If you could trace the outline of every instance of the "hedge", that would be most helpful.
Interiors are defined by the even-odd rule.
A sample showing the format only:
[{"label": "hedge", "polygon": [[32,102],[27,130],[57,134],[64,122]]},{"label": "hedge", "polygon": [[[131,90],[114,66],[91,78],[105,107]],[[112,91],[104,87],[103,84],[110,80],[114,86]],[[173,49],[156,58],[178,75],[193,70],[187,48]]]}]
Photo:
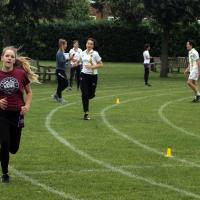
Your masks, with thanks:
[{"label": "hedge", "polygon": [[[59,23],[49,24],[40,24],[34,27],[26,27],[18,26],[14,27],[11,33],[11,40],[12,44],[18,46],[23,45],[23,52],[32,58],[38,58],[44,60],[54,60],[57,49],[57,42],[59,38],[65,38],[68,42],[68,51],[72,46],[72,40],[79,39],[81,49],[85,49],[85,42],[88,37],[93,37],[97,40],[98,44],[97,48],[104,61],[133,62],[138,62],[142,61],[142,54],[144,43],[148,42],[151,43],[152,49],[151,54],[155,56],[160,56],[160,30],[146,25],[138,25],[140,26],[116,22],[103,21],[101,22],[75,23],[57,24]],[[185,46],[187,39],[194,38],[200,45],[200,26],[195,24],[186,27],[179,25],[175,27],[170,36],[170,56],[185,56],[187,53]],[[0,34],[0,38],[2,41],[2,37]]]}]

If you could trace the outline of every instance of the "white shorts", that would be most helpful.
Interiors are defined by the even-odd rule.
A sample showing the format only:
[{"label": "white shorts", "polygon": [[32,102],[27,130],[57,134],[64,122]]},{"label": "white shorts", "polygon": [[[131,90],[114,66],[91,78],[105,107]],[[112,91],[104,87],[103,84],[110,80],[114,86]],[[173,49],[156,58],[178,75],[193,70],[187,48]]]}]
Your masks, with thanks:
[{"label": "white shorts", "polygon": [[190,80],[194,80],[197,81],[199,77],[199,75],[198,71],[194,70],[192,71],[191,71],[188,79]]}]

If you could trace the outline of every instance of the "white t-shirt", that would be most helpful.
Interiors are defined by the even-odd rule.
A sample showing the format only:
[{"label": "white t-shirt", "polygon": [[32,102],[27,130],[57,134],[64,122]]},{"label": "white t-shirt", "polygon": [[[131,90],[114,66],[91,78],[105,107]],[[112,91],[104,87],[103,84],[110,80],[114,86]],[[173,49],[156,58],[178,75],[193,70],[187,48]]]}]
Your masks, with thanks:
[{"label": "white t-shirt", "polygon": [[149,64],[150,62],[150,55],[148,50],[145,50],[143,53],[144,60],[144,64]]},{"label": "white t-shirt", "polygon": [[102,60],[98,52],[93,50],[92,50],[88,53],[87,54],[87,50],[86,50],[82,52],[81,56],[82,64],[83,64],[82,73],[89,74],[96,74],[94,75],[98,74],[98,71],[99,70],[95,69],[94,70],[86,68],[85,65],[89,64],[91,59],[92,59],[92,63],[95,65]]},{"label": "white t-shirt", "polygon": [[[78,62],[80,60],[82,51],[79,47],[77,50],[73,48],[69,51],[70,58],[73,54],[74,56],[74,60],[75,58]],[[71,63],[71,65],[75,64],[71,59],[70,65]]]},{"label": "white t-shirt", "polygon": [[189,53],[189,62],[190,72],[193,71],[197,71],[198,73],[198,65],[197,61],[199,58],[199,54],[194,48],[190,50]]}]

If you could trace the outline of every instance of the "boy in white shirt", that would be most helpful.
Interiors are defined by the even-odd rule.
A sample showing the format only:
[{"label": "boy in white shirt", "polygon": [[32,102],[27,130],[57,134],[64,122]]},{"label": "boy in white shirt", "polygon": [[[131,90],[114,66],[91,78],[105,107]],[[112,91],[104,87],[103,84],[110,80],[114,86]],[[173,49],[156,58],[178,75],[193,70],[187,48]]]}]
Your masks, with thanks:
[{"label": "boy in white shirt", "polygon": [[152,85],[148,83],[149,77],[150,60],[151,58],[149,53],[150,47],[150,45],[149,44],[145,44],[144,49],[143,55],[144,59],[144,78],[145,86],[150,86]]},{"label": "boy in white shirt", "polygon": [[186,47],[189,52],[188,56],[189,60],[189,64],[187,69],[185,70],[184,74],[187,74],[189,71],[190,73],[187,83],[189,87],[193,90],[195,96],[192,102],[200,102],[200,92],[199,92],[197,83],[200,73],[200,67],[199,54],[194,48],[194,42],[190,40],[189,40],[186,45]]}]

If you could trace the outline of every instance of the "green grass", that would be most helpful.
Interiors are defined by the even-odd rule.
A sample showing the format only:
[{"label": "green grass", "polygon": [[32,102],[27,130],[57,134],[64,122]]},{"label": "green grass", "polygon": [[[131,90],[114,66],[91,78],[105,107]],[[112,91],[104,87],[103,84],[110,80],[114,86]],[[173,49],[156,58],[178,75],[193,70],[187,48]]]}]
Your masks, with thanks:
[{"label": "green grass", "polygon": [[[64,92],[64,97],[70,105],[64,105],[52,115],[50,126],[61,137],[71,144],[71,149],[67,146],[62,144],[54,137],[50,133],[45,126],[46,119],[50,112],[60,106],[50,98],[55,90],[57,84],[53,82],[37,85],[32,85],[33,91],[33,101],[30,113],[26,117],[26,127],[23,131],[23,135],[19,152],[15,156],[11,156],[11,166],[20,172],[23,177],[11,169],[11,184],[0,186],[0,200],[36,200],[44,200],[65,199],[64,197],[52,193],[39,186],[39,183],[58,191],[72,195],[74,199],[91,200],[185,200],[200,199],[200,192],[199,187],[200,183],[199,160],[200,146],[199,119],[200,113],[199,104],[194,104],[190,102],[192,94],[186,83],[186,77],[182,74],[170,74],[170,78],[160,79],[158,73],[150,73],[150,81],[153,87],[144,87],[143,80],[143,66],[139,64],[127,63],[105,63],[103,68],[100,72],[96,98],[90,103],[92,121],[83,121],[80,93],[74,90],[70,92]],[[176,126],[185,130],[187,134],[166,124],[159,115],[159,110],[166,102],[170,102],[162,111],[163,116]],[[167,158],[163,155],[169,145],[172,149],[174,158]],[[115,106],[116,98],[120,99],[120,104]],[[42,64],[53,65],[53,62],[43,62]],[[174,192],[173,188],[180,189]],[[36,181],[31,183],[29,179]],[[190,191],[194,196],[189,195]],[[184,159],[184,163],[179,160]],[[175,100],[182,99],[180,102]]]}]

